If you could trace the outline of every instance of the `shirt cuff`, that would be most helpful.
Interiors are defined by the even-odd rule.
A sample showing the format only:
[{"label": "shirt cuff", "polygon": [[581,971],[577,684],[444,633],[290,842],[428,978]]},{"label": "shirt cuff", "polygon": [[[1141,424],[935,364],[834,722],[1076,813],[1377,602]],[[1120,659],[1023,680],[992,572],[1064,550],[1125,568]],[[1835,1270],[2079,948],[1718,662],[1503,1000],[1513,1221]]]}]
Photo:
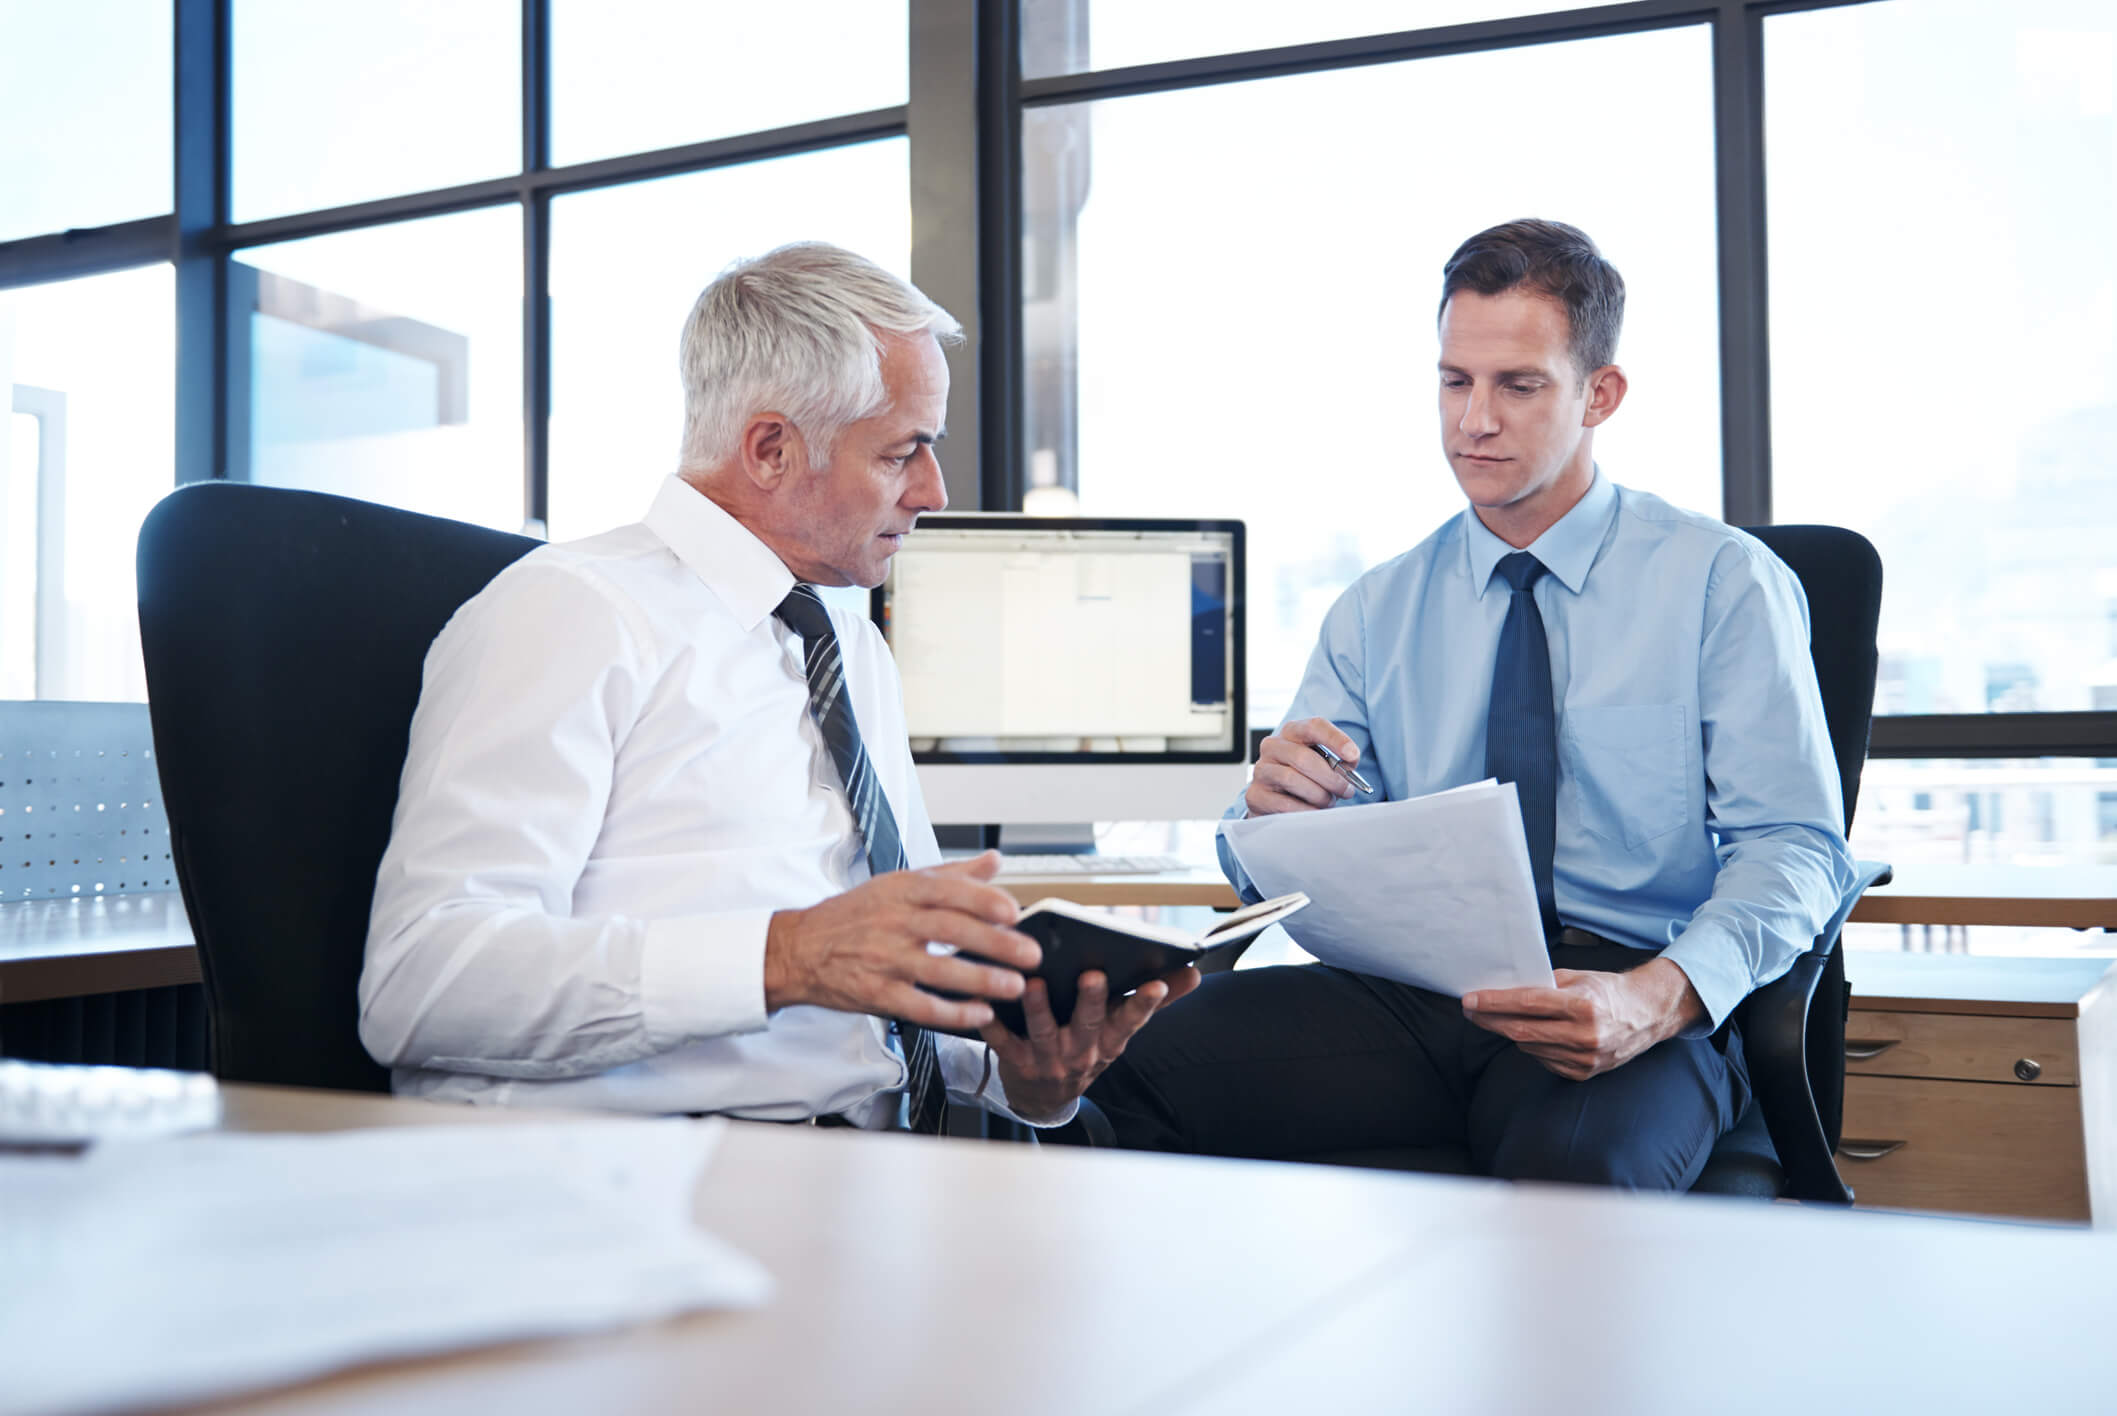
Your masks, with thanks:
[{"label": "shirt cuff", "polygon": [[1216,831],[1216,851],[1223,874],[1243,902],[1251,904],[1262,902],[1262,893],[1243,869],[1228,840]]},{"label": "shirt cuff", "polygon": [[647,924],[640,962],[642,1025],[654,1052],[668,1051],[704,1038],[761,1031],[767,1024],[764,990],[764,952],[771,911],[744,912],[654,920]]},{"label": "shirt cuff", "polygon": [[[944,1082],[953,1100],[975,1105],[1037,1129],[1049,1129],[1062,1126],[1073,1120],[1078,1110],[1077,1098],[1050,1118],[1034,1119],[1021,1115],[1008,1106],[997,1060],[985,1043],[943,1034],[936,1034],[937,1056]],[[988,1057],[991,1061],[989,1077],[986,1070]],[[982,1077],[986,1081],[982,1091],[979,1086]]]},{"label": "shirt cuff", "polygon": [[1683,971],[1706,1009],[1706,1020],[1689,1025],[1676,1036],[1688,1039],[1705,1038],[1718,1029],[1741,1001],[1753,990],[1753,980],[1742,958],[1738,942],[1708,923],[1688,929],[1658,955],[1676,964]]}]

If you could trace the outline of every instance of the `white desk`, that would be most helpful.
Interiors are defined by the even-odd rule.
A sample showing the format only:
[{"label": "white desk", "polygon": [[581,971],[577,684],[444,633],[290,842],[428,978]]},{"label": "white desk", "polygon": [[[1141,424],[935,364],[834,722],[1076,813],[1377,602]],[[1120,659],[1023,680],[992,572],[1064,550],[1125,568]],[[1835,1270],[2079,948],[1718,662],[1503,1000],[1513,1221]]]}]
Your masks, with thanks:
[{"label": "white desk", "polygon": [[[2117,1240],[2102,1234],[1685,1198],[1652,1199],[1421,1176],[744,1125],[730,1136],[699,1186],[699,1218],[761,1259],[781,1283],[777,1298],[755,1313],[707,1314],[605,1338],[542,1343],[369,1369],[220,1409],[250,1412],[659,1412],[673,1410],[937,1413],[1499,1411],[2108,1411],[2117,1397],[2117,1369],[2106,1359],[2108,1315],[2117,1308]],[[409,1102],[233,1087],[228,1124],[251,1130],[507,1118]]]}]

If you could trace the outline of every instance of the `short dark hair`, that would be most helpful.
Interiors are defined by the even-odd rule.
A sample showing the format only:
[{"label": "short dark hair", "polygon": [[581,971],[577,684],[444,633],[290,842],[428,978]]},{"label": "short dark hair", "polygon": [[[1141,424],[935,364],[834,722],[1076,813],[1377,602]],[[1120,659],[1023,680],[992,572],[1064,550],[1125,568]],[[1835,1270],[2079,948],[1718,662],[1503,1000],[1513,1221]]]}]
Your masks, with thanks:
[{"label": "short dark hair", "polygon": [[1561,222],[1523,218],[1490,228],[1464,241],[1444,264],[1444,283],[1437,320],[1457,292],[1467,289],[1489,297],[1519,288],[1555,301],[1565,311],[1569,327],[1568,348],[1584,379],[1589,372],[1613,362],[1623,320],[1625,291],[1623,279],[1584,232]]}]

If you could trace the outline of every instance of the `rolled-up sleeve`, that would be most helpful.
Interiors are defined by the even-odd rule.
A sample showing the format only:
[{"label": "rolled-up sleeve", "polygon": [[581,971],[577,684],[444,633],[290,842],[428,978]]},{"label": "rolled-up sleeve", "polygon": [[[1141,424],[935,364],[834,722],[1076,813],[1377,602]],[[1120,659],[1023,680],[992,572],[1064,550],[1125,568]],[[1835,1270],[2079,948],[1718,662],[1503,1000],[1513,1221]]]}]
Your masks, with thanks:
[{"label": "rolled-up sleeve", "polygon": [[1845,840],[1840,780],[1810,656],[1808,608],[1799,583],[1783,563],[1758,544],[1745,540],[1722,548],[1709,581],[1700,663],[1700,708],[1708,816],[1719,864],[1710,897],[1684,923],[1663,954],[1682,968],[1704,1004],[1709,1020],[1694,1033],[1716,1029],[1749,992],[1784,973],[1834,915],[1855,880],[1855,868]]},{"label": "rolled-up sleeve", "polygon": [[711,1036],[764,1028],[763,957],[768,911],[679,918],[572,917],[572,896],[602,827],[618,746],[640,711],[651,673],[626,604],[589,575],[540,564],[533,553],[458,612],[429,649],[389,844],[378,874],[359,994],[361,1038],[372,1056],[387,1066],[536,1079],[584,1077]]}]

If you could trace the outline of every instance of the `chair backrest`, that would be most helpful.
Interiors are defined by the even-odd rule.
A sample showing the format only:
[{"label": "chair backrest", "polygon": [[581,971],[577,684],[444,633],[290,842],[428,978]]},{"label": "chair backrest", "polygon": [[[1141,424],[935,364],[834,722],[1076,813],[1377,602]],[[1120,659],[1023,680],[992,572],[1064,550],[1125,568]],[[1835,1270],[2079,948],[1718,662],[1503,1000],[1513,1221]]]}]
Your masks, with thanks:
[{"label": "chair backrest", "polygon": [[1850,829],[1868,743],[1877,668],[1877,629],[1882,589],[1882,567],[1877,551],[1866,538],[1851,530],[1825,525],[1776,525],[1745,528],[1792,569],[1802,585],[1810,607],[1811,653],[1841,779],[1846,829]]},{"label": "chair backrest", "polygon": [[375,877],[388,838],[427,648],[458,607],[537,543],[530,538],[325,494],[216,482],[184,487],[163,500],[144,521],[137,552],[141,629],[155,743],[177,877],[198,943],[210,1014],[214,1072],[229,1080],[387,1091],[387,1074],[364,1051],[357,1036],[357,989]]}]

